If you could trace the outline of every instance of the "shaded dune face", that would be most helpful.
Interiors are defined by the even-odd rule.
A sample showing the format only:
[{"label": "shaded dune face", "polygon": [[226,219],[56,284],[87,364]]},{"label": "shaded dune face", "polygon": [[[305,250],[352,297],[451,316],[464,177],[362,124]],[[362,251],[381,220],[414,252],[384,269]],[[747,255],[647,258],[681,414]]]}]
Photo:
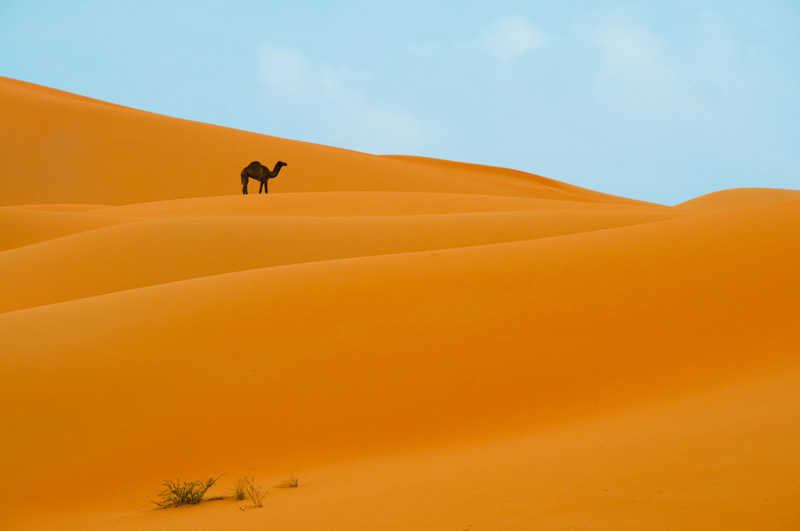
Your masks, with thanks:
[{"label": "shaded dune face", "polygon": [[[16,81],[0,78],[0,187],[0,529],[553,529],[594,526],[603,529],[797,529],[796,491],[800,468],[800,357],[800,281],[800,191],[753,189],[723,191],[670,207],[616,197],[514,170],[413,157],[369,155],[158,116]],[[225,473],[211,495],[226,496],[227,481],[251,474],[271,491],[262,510],[241,512],[233,499],[182,510],[154,511],[148,503],[164,480],[213,477]],[[290,163],[266,195],[241,195],[240,169],[253,160]],[[38,176],[32,160],[63,160],[60,180]],[[292,470],[300,475],[300,489],[269,489]],[[42,503],[42,483],[54,494]]]}]

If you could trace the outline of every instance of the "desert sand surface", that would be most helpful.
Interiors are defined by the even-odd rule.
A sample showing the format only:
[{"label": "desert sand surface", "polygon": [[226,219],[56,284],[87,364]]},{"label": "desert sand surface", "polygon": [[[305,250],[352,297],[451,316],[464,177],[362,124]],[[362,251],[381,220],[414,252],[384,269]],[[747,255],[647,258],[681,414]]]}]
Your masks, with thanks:
[{"label": "desert sand surface", "polygon": [[[800,510],[800,191],[741,189],[716,192],[672,207],[614,196],[514,170],[407,156],[376,156],[165,117],[0,77],[0,465],[0,529],[174,530],[257,530],[799,529]],[[153,503],[165,479],[202,480],[223,474],[201,505],[158,510]],[[252,160],[288,163],[263,196],[251,180],[249,196],[242,195],[239,171]],[[261,509],[231,498],[231,482],[248,474],[269,492]],[[290,473],[298,474],[299,488],[275,488]]]}]

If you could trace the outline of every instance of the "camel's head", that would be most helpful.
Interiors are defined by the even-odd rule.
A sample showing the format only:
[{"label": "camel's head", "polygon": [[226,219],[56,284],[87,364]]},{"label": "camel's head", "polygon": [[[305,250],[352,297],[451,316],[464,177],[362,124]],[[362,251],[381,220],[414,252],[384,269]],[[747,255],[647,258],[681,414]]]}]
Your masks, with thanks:
[{"label": "camel's head", "polygon": [[282,167],[287,166],[287,163],[286,163],[282,161],[278,161],[273,169],[274,170],[271,170],[269,178],[272,178],[277,177],[278,173],[281,171]]}]

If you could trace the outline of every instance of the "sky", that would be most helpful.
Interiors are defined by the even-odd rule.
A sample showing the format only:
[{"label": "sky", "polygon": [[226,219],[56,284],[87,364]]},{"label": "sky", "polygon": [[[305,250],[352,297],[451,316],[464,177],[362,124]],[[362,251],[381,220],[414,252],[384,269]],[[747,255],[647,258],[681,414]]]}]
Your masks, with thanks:
[{"label": "sky", "polygon": [[800,188],[800,0],[534,1],[404,0],[400,2],[362,1],[246,1],[0,0],[0,76],[10,77],[156,113],[260,133],[377,154],[408,154],[513,168],[603,192],[670,205],[718,190],[742,187]]}]

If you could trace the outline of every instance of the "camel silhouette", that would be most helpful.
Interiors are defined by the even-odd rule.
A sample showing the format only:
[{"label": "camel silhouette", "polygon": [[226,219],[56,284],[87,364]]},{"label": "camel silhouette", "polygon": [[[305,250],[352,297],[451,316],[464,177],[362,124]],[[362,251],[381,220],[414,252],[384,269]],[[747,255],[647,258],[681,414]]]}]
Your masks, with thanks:
[{"label": "camel silhouette", "polygon": [[283,167],[289,165],[281,160],[277,162],[273,170],[271,170],[257,161],[253,161],[241,171],[242,191],[243,194],[248,194],[248,183],[250,178],[260,181],[259,194],[263,188],[265,194],[268,193],[267,185],[270,178],[275,178]]}]

